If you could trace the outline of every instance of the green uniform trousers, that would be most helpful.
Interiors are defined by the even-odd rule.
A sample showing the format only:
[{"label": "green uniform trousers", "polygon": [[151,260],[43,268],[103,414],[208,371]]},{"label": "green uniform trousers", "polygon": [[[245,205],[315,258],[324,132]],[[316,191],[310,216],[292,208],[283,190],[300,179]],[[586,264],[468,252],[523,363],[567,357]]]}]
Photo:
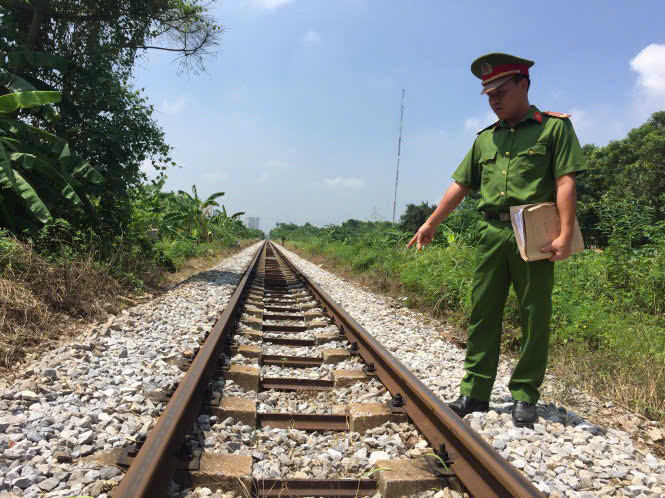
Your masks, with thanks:
[{"label": "green uniform trousers", "polygon": [[522,335],[520,356],[508,386],[514,400],[535,403],[540,399],[538,389],[543,381],[547,363],[552,309],[552,298],[554,263],[547,260],[527,262],[521,258],[511,224],[502,222],[480,221],[478,228],[479,241],[477,246],[476,265],[472,283],[471,311],[465,365],[466,373],[460,385],[460,393],[482,401],[489,400],[498,365],[503,314],[511,281],[519,304]]}]

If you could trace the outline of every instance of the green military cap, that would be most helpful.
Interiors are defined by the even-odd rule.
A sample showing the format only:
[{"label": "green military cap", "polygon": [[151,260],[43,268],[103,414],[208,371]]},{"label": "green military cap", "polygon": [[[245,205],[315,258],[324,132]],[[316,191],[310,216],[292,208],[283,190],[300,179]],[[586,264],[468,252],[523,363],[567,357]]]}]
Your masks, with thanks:
[{"label": "green military cap", "polygon": [[513,75],[521,74],[529,77],[529,69],[535,62],[504,53],[491,53],[477,58],[471,65],[471,70],[474,75],[482,80],[483,89],[481,95],[489,92],[497,88],[510,79]]}]

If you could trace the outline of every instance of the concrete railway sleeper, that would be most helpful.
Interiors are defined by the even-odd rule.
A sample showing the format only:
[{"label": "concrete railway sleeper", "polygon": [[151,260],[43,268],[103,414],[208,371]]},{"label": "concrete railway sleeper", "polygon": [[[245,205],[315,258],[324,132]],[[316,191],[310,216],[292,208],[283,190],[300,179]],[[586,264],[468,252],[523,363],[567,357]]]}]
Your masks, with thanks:
[{"label": "concrete railway sleeper", "polygon": [[257,252],[227,306],[194,357],[176,389],[161,395],[168,403],[146,440],[124,449],[117,461],[129,469],[113,496],[167,496],[173,479],[181,488],[205,487],[242,496],[375,496],[405,496],[446,488],[473,496],[541,496],[538,490],[452,411],[307,276],[301,273],[268,241]]}]

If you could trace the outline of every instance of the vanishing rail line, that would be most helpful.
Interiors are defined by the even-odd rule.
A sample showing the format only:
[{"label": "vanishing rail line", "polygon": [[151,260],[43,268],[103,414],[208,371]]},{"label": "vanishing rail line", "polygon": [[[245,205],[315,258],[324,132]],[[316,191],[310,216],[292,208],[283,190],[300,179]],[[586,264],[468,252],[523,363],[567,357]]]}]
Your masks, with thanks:
[{"label": "vanishing rail line", "polygon": [[[494,450],[399,361],[316,284],[303,274],[269,241],[258,250],[229,302],[173,393],[169,395],[167,405],[145,441],[127,449],[120,462],[130,467],[113,496],[130,497],[148,497],[165,496],[171,479],[197,486],[218,484],[247,495],[260,496],[372,496],[379,490],[390,497],[432,487],[459,486],[473,496],[543,496],[528,480]],[[379,462],[390,469],[378,470],[378,478],[292,479],[251,479],[252,456],[210,455],[191,445],[191,432],[200,413],[236,416],[258,427],[298,429],[304,431],[361,431],[373,424],[408,420],[433,447],[432,455],[415,461]],[[232,379],[238,384],[257,391],[324,391],[334,389],[338,384],[375,378],[388,390],[392,398],[386,403],[353,412],[316,414],[304,413],[259,413],[209,390],[209,386],[220,379]],[[260,366],[269,365],[292,368],[316,368],[353,354],[363,363],[362,371],[333,371],[330,379],[260,377],[259,370],[251,367],[227,365],[225,359],[239,353],[257,357]],[[328,340],[348,343],[348,352],[331,348],[329,356],[264,355],[259,347],[237,346],[232,339],[237,332],[263,343],[290,347],[299,353]],[[302,332],[335,324],[337,332],[320,334],[314,338],[296,338]]]}]

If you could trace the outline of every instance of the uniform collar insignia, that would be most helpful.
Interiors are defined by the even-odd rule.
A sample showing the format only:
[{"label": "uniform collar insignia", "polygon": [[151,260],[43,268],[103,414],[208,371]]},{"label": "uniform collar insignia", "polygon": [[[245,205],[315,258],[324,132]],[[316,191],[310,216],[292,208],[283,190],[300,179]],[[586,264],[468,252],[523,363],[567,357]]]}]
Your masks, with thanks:
[{"label": "uniform collar insignia", "polygon": [[[534,106],[531,106],[529,110],[525,116],[520,122],[521,123],[526,122],[524,121],[532,120],[540,124],[542,123],[543,117],[542,113]],[[508,127],[508,125],[505,121],[501,120],[496,122],[493,126],[495,127],[493,131],[501,127]]]},{"label": "uniform collar insignia", "polygon": [[532,119],[533,120],[540,124],[541,124],[543,120],[543,116],[542,114],[537,107],[532,105],[524,120]]}]

